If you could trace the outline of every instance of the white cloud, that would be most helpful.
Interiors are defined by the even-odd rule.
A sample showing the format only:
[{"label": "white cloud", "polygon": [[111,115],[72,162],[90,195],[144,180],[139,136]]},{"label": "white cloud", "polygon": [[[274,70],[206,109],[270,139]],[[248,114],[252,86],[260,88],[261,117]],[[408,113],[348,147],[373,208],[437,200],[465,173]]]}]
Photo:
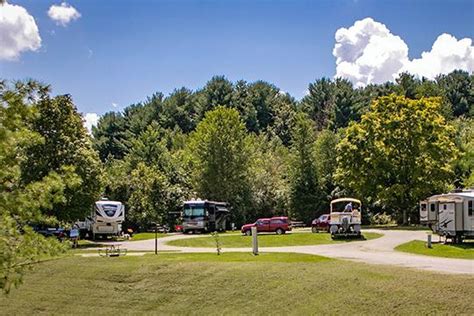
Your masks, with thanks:
[{"label": "white cloud", "polygon": [[87,113],[84,115],[84,119],[83,121],[84,125],[90,134],[92,131],[92,127],[97,125],[99,119],[99,115],[96,113]]},{"label": "white cloud", "polygon": [[117,108],[118,104],[114,102],[113,101],[111,105],[113,106],[111,107]]},{"label": "white cloud", "polygon": [[53,5],[49,8],[48,12],[48,16],[53,20],[59,25],[65,26],[71,22],[71,21],[79,19],[81,15],[75,8],[65,2],[63,2],[59,5]]},{"label": "white cloud", "polygon": [[444,33],[437,38],[429,52],[423,52],[421,58],[410,60],[401,71],[407,71],[411,73],[426,77],[433,80],[438,74],[446,74],[458,69],[464,70],[470,72],[474,71],[474,47],[471,39],[465,38],[458,41],[454,36]]},{"label": "white cloud", "polygon": [[474,49],[471,39],[466,38],[458,41],[455,37],[448,34],[441,34],[434,43],[430,52],[424,52],[419,59],[408,60],[408,47],[401,37],[392,34],[385,25],[370,18],[357,21],[351,27],[338,29],[335,35],[336,43],[332,53],[336,58],[336,77],[347,78],[358,87],[373,83],[381,83],[394,80],[400,72],[407,71],[415,75],[433,78],[440,74],[445,74],[457,69],[469,71],[474,71]]},{"label": "white cloud", "polygon": [[16,60],[23,51],[37,51],[41,46],[41,39],[38,28],[34,19],[28,12],[26,9],[20,6],[6,3],[0,5],[0,60]]},{"label": "white cloud", "polygon": [[393,80],[395,75],[408,59],[408,48],[404,41],[399,37],[392,34],[388,28],[383,24],[375,21],[371,18],[366,18],[357,22],[351,27],[338,29],[335,35],[336,43],[332,53],[336,58],[336,76],[346,78],[350,80],[357,86],[362,86],[371,83],[382,83],[389,80]]}]

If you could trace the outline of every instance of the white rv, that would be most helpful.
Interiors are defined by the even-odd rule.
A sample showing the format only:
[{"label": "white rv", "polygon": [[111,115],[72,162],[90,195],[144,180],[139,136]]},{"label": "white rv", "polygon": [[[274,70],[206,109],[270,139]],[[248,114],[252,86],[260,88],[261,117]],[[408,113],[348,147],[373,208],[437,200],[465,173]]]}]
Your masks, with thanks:
[{"label": "white rv", "polygon": [[420,223],[427,225],[436,233],[442,236],[453,239],[454,242],[462,242],[463,239],[474,237],[474,190],[464,190],[462,191],[457,191],[445,194],[435,195],[430,197],[425,200],[420,202]]},{"label": "white rv", "polygon": [[90,216],[83,222],[78,222],[76,223],[80,230],[83,236],[87,234],[95,240],[97,236],[118,236],[122,231],[122,226],[125,216],[125,207],[122,202],[114,201],[103,200],[95,202],[95,203]]}]

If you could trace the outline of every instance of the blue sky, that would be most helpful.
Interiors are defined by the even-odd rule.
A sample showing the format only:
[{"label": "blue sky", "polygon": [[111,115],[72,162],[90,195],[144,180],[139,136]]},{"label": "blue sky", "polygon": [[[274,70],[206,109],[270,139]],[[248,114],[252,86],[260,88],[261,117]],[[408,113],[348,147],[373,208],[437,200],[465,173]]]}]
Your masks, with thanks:
[{"label": "blue sky", "polygon": [[100,114],[138,102],[158,91],[168,94],[175,88],[185,86],[194,89],[201,87],[214,75],[224,75],[231,80],[244,79],[248,81],[263,80],[269,81],[297,98],[302,98],[309,82],[324,76],[333,77],[336,73],[336,59],[332,53],[335,43],[335,33],[339,28],[352,26],[356,21],[369,17],[385,25],[391,33],[402,38],[408,48],[408,59],[420,58],[423,51],[430,51],[434,41],[444,32],[458,38],[474,38],[474,1],[366,1],[362,0],[318,1],[192,1],[188,0],[160,1],[68,1],[82,16],[64,26],[56,24],[47,14],[49,7],[61,1],[19,1],[9,0],[9,4],[22,6],[34,17],[41,37],[41,47],[34,51],[25,51],[15,60],[0,60],[0,77],[10,79],[35,78],[52,85],[54,94],[71,93],[81,113],[93,112]]}]

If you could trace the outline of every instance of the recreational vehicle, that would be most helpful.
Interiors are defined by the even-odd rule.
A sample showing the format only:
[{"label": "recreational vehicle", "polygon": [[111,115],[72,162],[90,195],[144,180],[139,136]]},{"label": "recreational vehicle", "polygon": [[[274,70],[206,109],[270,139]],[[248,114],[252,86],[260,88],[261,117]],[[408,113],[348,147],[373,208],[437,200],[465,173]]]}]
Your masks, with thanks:
[{"label": "recreational vehicle", "polygon": [[230,213],[228,204],[224,202],[217,202],[205,200],[193,200],[184,202],[182,217],[182,229],[183,233],[196,232],[201,232],[224,231],[226,228],[226,219]]},{"label": "recreational vehicle", "polygon": [[102,200],[94,203],[90,216],[87,217],[85,221],[76,223],[81,232],[82,236],[88,235],[94,239],[99,236],[119,236],[122,230],[122,226],[125,216],[125,207],[121,202],[115,201]]},{"label": "recreational vehicle", "polygon": [[462,242],[463,239],[474,237],[474,190],[464,190],[462,191],[455,191],[450,193],[437,195],[432,196],[420,202],[420,223],[429,226],[433,232],[451,239],[455,242]]}]

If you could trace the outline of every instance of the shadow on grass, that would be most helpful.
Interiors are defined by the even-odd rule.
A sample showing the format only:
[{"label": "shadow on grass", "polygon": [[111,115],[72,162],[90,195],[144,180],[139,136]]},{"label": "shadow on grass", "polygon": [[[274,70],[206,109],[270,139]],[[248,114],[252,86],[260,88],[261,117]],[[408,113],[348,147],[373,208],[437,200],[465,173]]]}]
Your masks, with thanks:
[{"label": "shadow on grass", "polygon": [[75,248],[78,249],[93,249],[98,248],[110,246],[106,243],[101,243],[89,242],[89,241],[85,243],[81,243]]},{"label": "shadow on grass", "polygon": [[445,245],[447,245],[460,249],[466,250],[470,249],[474,249],[474,241],[469,241],[471,242],[464,242],[460,244],[449,243]]}]

